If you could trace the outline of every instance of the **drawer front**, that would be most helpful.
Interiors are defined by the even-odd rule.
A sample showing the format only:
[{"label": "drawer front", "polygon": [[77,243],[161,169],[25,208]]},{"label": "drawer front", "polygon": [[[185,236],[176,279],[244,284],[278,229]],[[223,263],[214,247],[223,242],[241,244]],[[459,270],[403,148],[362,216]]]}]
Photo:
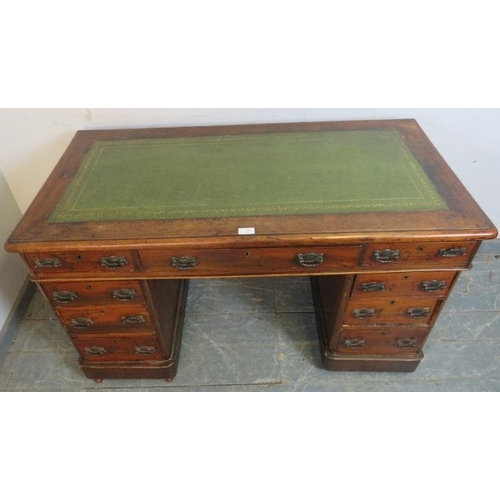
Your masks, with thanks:
[{"label": "drawer front", "polygon": [[458,273],[454,272],[448,272],[430,271],[432,272],[394,273],[383,273],[363,274],[357,275],[352,291],[351,296],[356,297],[375,297],[398,296],[422,296],[445,297],[448,293],[453,284]]},{"label": "drawer front", "polygon": [[135,335],[123,336],[111,335],[107,336],[89,335],[75,336],[72,340],[83,359],[88,362],[129,361],[145,361],[160,360],[164,357],[157,338],[151,335]]},{"label": "drawer front", "polygon": [[113,275],[135,271],[136,265],[134,252],[128,251],[106,252],[95,252],[45,254],[25,254],[26,260],[32,271],[36,276],[47,277],[56,275],[79,273],[99,273]]},{"label": "drawer front", "polygon": [[409,297],[387,298],[375,298],[363,297],[352,299],[349,303],[343,320],[344,325],[370,325],[393,324],[406,324],[410,325],[415,324],[428,325],[432,322],[434,315],[442,301],[431,298]]},{"label": "drawer front", "polygon": [[335,352],[343,354],[364,355],[370,354],[375,355],[403,355],[406,353],[419,353],[423,346],[427,334],[429,330],[424,328],[391,328],[387,329],[381,328],[363,329],[345,330],[341,332]]},{"label": "drawer front", "polygon": [[362,266],[370,268],[377,268],[383,270],[402,268],[442,268],[442,269],[459,267],[466,267],[473,255],[477,242],[447,242],[437,243],[433,242],[431,243],[413,243],[375,244],[367,245],[365,248]]},{"label": "drawer front", "polygon": [[333,272],[341,272],[351,270],[356,266],[360,251],[360,246],[340,246],[336,247],[274,248],[238,249],[188,250],[183,251],[175,250],[148,250],[140,252],[140,257],[143,267],[147,272],[179,277],[241,275],[314,274]]},{"label": "drawer front", "polygon": [[102,282],[73,282],[51,283],[44,283],[40,285],[48,298],[54,306],[75,306],[97,304],[122,304],[127,303],[144,304],[145,300],[140,281],[107,281]]},{"label": "drawer front", "polygon": [[94,305],[75,307],[56,307],[55,309],[62,322],[70,333],[77,334],[84,334],[94,332],[110,333],[125,332],[142,332],[154,330],[153,324],[147,308],[143,305],[109,305]]}]

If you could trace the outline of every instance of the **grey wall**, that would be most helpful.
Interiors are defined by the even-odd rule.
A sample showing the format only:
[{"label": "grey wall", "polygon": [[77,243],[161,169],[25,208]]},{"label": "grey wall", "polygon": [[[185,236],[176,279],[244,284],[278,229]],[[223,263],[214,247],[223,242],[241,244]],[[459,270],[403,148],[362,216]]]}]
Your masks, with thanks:
[{"label": "grey wall", "polygon": [[7,239],[21,215],[20,211],[3,175],[0,170],[0,240],[2,243],[0,247],[0,331],[1,331],[16,299],[27,274],[20,258],[19,255],[9,254],[3,250],[3,242]]}]

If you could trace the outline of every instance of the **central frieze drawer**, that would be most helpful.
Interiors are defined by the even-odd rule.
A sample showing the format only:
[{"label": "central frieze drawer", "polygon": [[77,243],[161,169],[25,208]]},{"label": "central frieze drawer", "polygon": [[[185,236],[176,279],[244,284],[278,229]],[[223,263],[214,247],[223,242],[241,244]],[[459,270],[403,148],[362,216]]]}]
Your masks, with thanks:
[{"label": "central frieze drawer", "polygon": [[145,272],[174,276],[207,276],[281,274],[318,274],[332,272],[343,272],[351,270],[356,266],[360,251],[360,246],[339,246],[335,247],[268,248],[191,250],[146,250],[140,252],[140,258]]},{"label": "central frieze drawer", "polygon": [[69,332],[75,334],[81,333],[106,332],[141,332],[154,330],[153,324],[150,315],[146,306],[138,304],[131,304],[129,305],[94,305],[74,307],[55,307],[56,312]]}]

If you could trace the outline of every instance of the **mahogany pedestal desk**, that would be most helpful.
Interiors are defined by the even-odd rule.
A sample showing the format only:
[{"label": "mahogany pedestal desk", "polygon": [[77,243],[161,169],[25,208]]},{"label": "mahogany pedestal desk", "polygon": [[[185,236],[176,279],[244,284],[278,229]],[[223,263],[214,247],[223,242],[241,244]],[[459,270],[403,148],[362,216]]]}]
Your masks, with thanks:
[{"label": "mahogany pedestal desk", "polygon": [[193,278],[310,275],[321,351],[326,370],[414,371],[421,360],[423,345],[459,273],[469,267],[481,240],[494,238],[498,233],[414,120],[381,121],[278,124],[210,127],[79,131],[6,244],[6,250],[21,254],[31,275],[53,307],[80,356],[80,366],[89,378],[174,378],[177,368],[188,282]]}]

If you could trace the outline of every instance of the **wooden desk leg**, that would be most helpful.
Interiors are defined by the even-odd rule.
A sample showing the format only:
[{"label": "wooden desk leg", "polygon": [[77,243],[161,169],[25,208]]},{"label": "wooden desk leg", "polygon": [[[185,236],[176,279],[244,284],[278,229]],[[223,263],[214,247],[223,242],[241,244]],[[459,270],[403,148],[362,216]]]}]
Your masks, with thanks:
[{"label": "wooden desk leg", "polygon": [[92,362],[81,359],[80,366],[87,377],[94,379],[164,379],[171,382],[175,377],[179,360],[183,323],[189,280],[149,280],[142,283],[149,312],[156,326],[156,337],[161,347],[164,359],[151,361],[98,361]]},{"label": "wooden desk leg", "polygon": [[311,277],[311,283],[314,303],[322,358],[325,369],[333,371],[382,371],[411,372],[415,370],[423,356],[421,352],[404,353],[397,355],[390,353],[385,353],[383,348],[371,352],[367,349],[360,349],[365,352],[359,355],[359,350],[352,348],[353,354],[346,354],[344,349],[340,348],[340,342],[343,332],[343,320],[349,305],[350,296],[355,276],[346,275],[341,276]]}]

